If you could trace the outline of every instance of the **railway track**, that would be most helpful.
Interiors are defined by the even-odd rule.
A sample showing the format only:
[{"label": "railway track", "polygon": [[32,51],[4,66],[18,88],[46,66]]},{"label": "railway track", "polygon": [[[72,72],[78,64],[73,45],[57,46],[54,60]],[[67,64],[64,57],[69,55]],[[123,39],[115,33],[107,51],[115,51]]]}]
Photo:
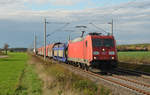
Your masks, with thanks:
[{"label": "railway track", "polygon": [[[68,70],[71,70],[73,72],[84,72],[84,76],[89,76],[97,79],[108,83],[109,84],[118,85],[116,86],[121,87],[127,90],[133,92],[131,93],[135,93],[135,95],[150,95],[150,84],[141,82],[142,81],[136,81],[132,79],[122,76],[117,75],[113,73],[112,74],[108,76],[109,75],[103,75],[89,71],[83,70],[81,68],[75,67],[76,66],[66,64],[61,62],[61,65],[64,67],[68,69],[68,66],[72,68]],[[118,72],[123,73],[131,73],[131,72],[126,70],[124,71],[121,69],[117,69],[119,70],[115,70]],[[135,76],[135,74],[139,75],[140,74],[136,72],[132,72],[132,74],[134,74]],[[56,63],[58,63],[57,61]]]},{"label": "railway track", "polygon": [[94,73],[88,72],[89,73],[93,75],[101,78],[108,81],[118,85],[132,90],[137,92],[138,93],[145,94],[146,95],[150,95],[150,88],[149,84],[146,84],[139,82],[127,79],[128,78],[125,78],[117,76],[102,76]]},{"label": "railway track", "polygon": [[120,68],[118,68],[113,70],[117,73],[121,73],[133,75],[140,76],[141,77],[150,79],[150,73],[143,72],[139,71],[131,70]]},{"label": "railway track", "polygon": [[[78,72],[83,72],[91,75],[98,78],[99,80],[103,80],[104,81],[112,84],[115,85],[122,87],[129,90],[134,93],[141,95],[150,95],[150,84],[144,83],[140,81],[136,81],[128,78],[127,77],[123,77],[118,75],[112,74],[111,76],[98,74],[96,73],[84,70],[81,69],[70,65],[64,64],[68,66],[71,66],[72,70]],[[65,67],[67,66],[63,66]]]}]

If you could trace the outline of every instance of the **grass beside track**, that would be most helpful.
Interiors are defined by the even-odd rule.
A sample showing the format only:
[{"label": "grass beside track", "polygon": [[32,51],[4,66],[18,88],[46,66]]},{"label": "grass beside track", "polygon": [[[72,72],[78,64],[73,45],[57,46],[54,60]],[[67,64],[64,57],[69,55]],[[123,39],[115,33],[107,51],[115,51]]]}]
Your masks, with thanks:
[{"label": "grass beside track", "polygon": [[[43,64],[35,64],[37,68],[38,72],[38,73],[45,82],[44,84],[45,88],[45,92],[50,93],[52,94],[50,95],[110,95],[111,92],[108,89],[101,85],[98,85],[88,79],[75,74],[67,69],[66,69],[62,66],[58,64],[59,62],[55,63],[57,62],[50,60],[48,60],[45,65]],[[46,63],[41,59],[40,59],[37,57],[33,56],[36,61],[33,63]],[[46,95],[48,94],[44,94],[42,95]],[[46,74],[46,76],[43,75]]]},{"label": "grass beside track", "polygon": [[146,64],[150,64],[150,52],[146,52],[142,51],[144,52],[118,52],[118,55],[119,61],[123,62],[127,62],[140,64],[141,63]]},{"label": "grass beside track", "polygon": [[[150,74],[150,68],[149,70],[150,66],[150,52],[146,52],[142,51],[144,52],[118,52],[118,56],[120,63],[119,62],[119,67],[122,67],[128,69],[136,70],[140,71],[149,72]],[[144,65],[144,64],[148,64],[149,65]]]},{"label": "grass beside track", "polygon": [[0,58],[0,95],[40,95],[40,89],[39,84],[40,86],[40,80],[37,79],[37,75],[34,72],[34,71],[31,66],[27,64],[29,57],[26,53],[8,53],[9,58]]}]

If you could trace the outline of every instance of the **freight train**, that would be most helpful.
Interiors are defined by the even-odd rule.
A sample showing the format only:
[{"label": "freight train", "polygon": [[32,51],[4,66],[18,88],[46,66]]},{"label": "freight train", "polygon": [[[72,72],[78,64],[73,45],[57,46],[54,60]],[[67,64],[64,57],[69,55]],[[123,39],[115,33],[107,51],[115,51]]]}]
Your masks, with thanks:
[{"label": "freight train", "polygon": [[[99,33],[90,33],[84,37],[80,37],[73,40],[68,41],[68,43],[67,44],[63,43],[58,43],[50,44],[46,46],[46,56],[50,58],[52,58],[56,60],[64,62],[68,64],[73,64],[87,70],[90,68],[97,68],[102,69],[113,68],[117,67],[117,62],[118,60],[117,55],[116,42],[114,38],[114,36],[110,35],[102,35]],[[44,47],[40,47],[42,48],[38,48],[38,55],[44,56]]]}]

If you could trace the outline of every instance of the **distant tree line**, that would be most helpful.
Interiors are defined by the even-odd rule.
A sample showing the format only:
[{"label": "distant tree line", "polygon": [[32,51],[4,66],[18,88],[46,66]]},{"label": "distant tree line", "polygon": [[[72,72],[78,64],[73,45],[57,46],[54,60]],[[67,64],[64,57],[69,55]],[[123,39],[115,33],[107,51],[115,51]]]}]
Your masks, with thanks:
[{"label": "distant tree line", "polygon": [[150,51],[150,44],[146,45],[148,44],[139,44],[137,45],[121,45],[117,46],[117,50],[120,51]]},{"label": "distant tree line", "polygon": [[27,48],[10,48],[9,51],[12,52],[27,52]]},{"label": "distant tree line", "polygon": [[122,48],[124,49],[120,48],[122,49],[117,49],[117,51],[149,51],[148,48],[135,49],[134,49]]},{"label": "distant tree line", "polygon": [[6,56],[8,51],[13,52],[27,52],[27,48],[9,48],[9,45],[8,44],[4,44],[4,46],[1,50],[0,48],[0,54],[6,54]]}]

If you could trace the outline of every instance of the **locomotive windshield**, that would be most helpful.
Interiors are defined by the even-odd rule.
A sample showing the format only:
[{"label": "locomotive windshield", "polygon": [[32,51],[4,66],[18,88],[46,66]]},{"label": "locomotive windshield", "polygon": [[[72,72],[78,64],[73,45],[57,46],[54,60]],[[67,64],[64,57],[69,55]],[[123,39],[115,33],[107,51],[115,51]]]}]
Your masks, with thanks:
[{"label": "locomotive windshield", "polygon": [[112,39],[92,39],[92,43],[93,47],[99,47],[103,46],[108,47],[113,47],[114,45],[114,40]]}]

